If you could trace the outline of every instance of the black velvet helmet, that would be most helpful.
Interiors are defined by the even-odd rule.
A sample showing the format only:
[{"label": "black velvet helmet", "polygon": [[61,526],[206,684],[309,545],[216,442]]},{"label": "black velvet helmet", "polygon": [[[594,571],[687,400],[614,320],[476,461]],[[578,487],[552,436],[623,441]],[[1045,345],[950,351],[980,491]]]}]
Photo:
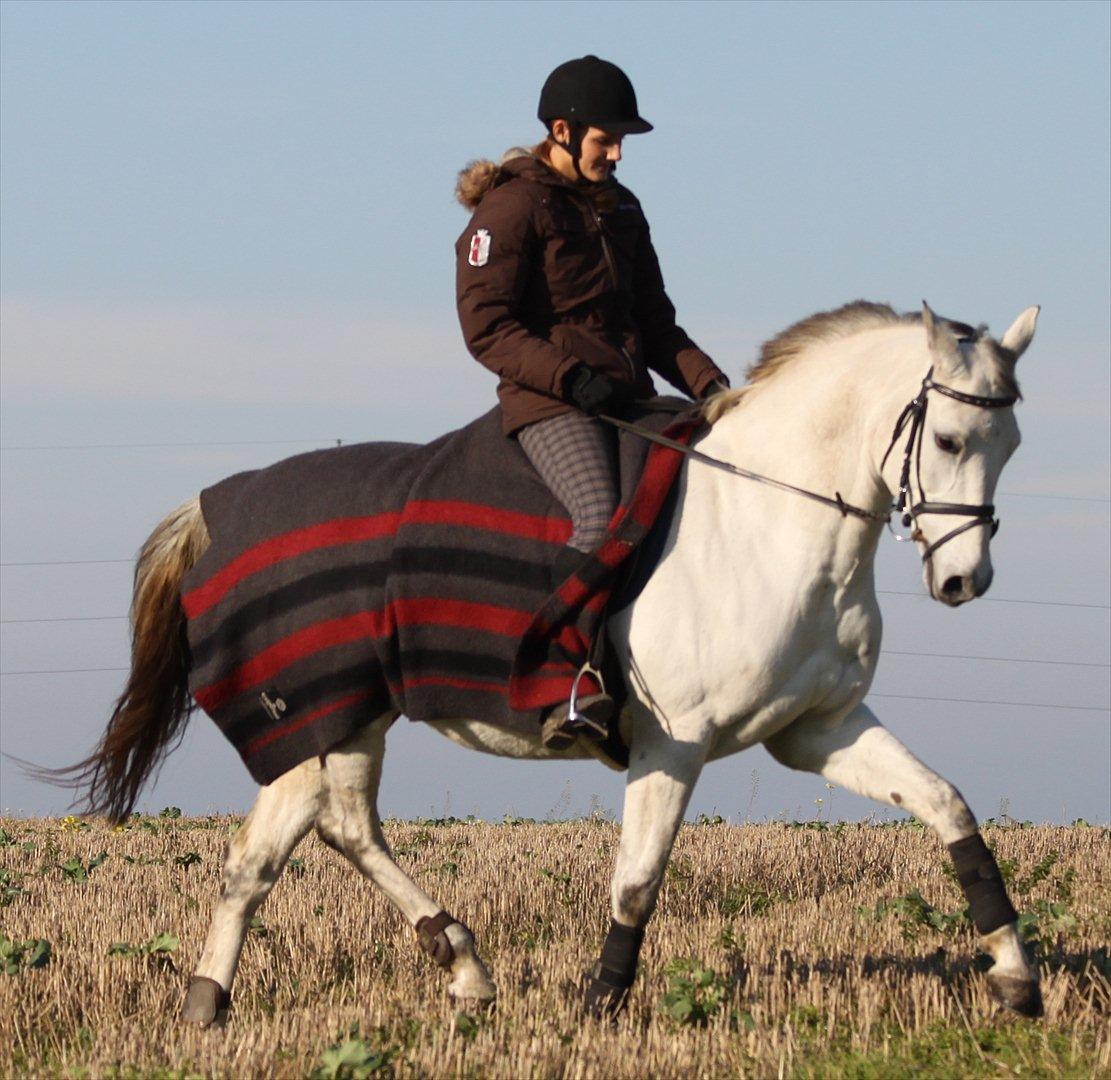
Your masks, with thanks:
[{"label": "black velvet helmet", "polygon": [[654,126],[639,116],[636,97],[632,83],[618,66],[593,55],[563,63],[551,72],[542,89],[538,109],[538,118],[550,126],[556,118],[597,127],[615,135],[639,134],[651,131]]}]

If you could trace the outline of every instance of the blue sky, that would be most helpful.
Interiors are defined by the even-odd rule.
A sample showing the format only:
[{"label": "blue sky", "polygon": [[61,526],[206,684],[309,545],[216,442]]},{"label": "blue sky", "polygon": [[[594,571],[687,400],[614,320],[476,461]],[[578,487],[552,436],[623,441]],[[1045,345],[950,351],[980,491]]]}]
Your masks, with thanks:
[{"label": "blue sky", "polygon": [[[592,50],[623,65],[656,132],[628,140],[620,177],[641,196],[683,325],[738,380],[762,340],[803,315],[862,296],[912,308],[925,296],[937,310],[1001,331],[1024,306],[1044,305],[1037,340],[1022,365],[1024,445],[1005,475],[991,598],[951,613],[920,598],[917,559],[891,545],[879,558],[887,635],[876,691],[916,696],[873,702],[887,724],[959,786],[986,817],[1006,798],[1017,815],[1036,818],[1109,817],[1107,711],[1108,671],[1109,212],[1108,5],[903,3],[31,4],[8,1],[0,10],[2,171],[2,562],[127,559],[165,510],[220,477],[332,439],[429,438],[466,422],[493,403],[492,381],[465,353],[454,318],[452,245],[467,219],[450,194],[459,167],[538,137],[534,103],[545,74],[560,61]],[[530,813],[620,804],[620,779],[593,767],[519,766],[462,754],[428,732],[403,729],[393,739],[382,805],[396,813]],[[130,567],[109,563],[2,568],[3,672],[111,667],[127,662],[124,623],[22,621],[124,614]],[[54,763],[80,755],[99,733],[122,674],[108,671],[0,678],[0,732],[5,752]],[[253,788],[234,755],[200,715],[145,805],[179,804],[191,811],[247,806]],[[691,809],[736,814],[812,813],[822,781],[784,772],[759,750],[709,768]],[[65,801],[0,761],[0,806],[34,813],[60,809]],[[908,657],[907,651],[1065,661],[1089,666]],[[927,701],[930,696],[1050,703],[1074,710]],[[835,792],[834,812],[866,813],[869,805]],[[19,449],[96,444],[115,449]]]}]

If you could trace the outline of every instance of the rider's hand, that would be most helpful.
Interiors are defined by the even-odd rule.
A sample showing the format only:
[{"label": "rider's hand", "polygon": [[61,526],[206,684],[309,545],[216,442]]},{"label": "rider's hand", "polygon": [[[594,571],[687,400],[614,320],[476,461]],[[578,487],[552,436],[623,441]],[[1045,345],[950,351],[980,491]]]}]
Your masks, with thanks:
[{"label": "rider's hand", "polygon": [[571,368],[565,381],[565,397],[586,415],[595,416],[609,411],[621,405],[628,398],[628,388],[603,373],[595,371],[583,362]]}]

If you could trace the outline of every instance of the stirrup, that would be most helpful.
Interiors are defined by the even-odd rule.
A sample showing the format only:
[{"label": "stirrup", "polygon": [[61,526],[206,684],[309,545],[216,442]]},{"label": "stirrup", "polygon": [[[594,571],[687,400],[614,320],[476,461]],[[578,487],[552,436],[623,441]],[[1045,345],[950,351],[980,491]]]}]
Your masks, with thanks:
[{"label": "stirrup", "polygon": [[[596,668],[587,660],[580,668],[573,681],[570,696],[567,722],[569,726],[584,726],[597,730],[599,724],[578,710],[579,694],[579,684],[585,674],[592,675],[599,687],[602,695],[608,696],[602,672]],[[603,731],[603,738],[607,732]]]}]

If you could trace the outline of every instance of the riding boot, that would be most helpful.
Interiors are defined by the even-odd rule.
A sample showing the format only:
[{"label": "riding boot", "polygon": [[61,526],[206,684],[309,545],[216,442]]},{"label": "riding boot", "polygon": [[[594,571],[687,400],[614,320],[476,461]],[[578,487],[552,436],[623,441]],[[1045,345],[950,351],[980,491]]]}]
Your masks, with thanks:
[{"label": "riding boot", "polygon": [[[547,749],[560,750],[567,749],[581,736],[596,742],[603,742],[608,736],[609,724],[614,712],[614,700],[605,692],[581,696],[576,702],[577,716],[571,719],[569,702],[553,707],[542,720],[542,743]],[[586,552],[568,546],[561,549],[556,556],[552,571],[552,591],[556,591],[586,559]]]}]

